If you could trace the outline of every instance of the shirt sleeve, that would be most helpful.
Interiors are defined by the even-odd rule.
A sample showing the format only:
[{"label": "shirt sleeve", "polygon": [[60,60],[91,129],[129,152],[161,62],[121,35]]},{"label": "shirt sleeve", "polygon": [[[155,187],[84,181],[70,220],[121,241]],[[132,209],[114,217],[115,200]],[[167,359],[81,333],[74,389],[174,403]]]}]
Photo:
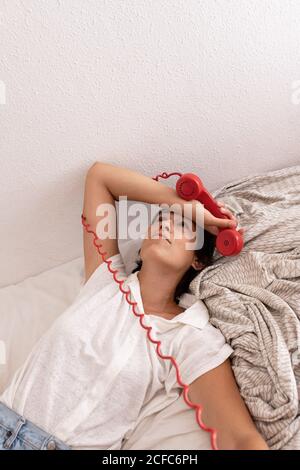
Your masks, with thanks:
[{"label": "shirt sleeve", "polygon": [[[114,278],[113,273],[109,271],[107,263],[102,262],[94,271],[85,284],[82,278],[80,289],[75,300],[81,299],[86,296],[90,297],[95,294],[101,289],[112,283],[117,284]],[[127,278],[125,266],[123,259],[120,253],[118,253],[108,258],[107,257],[107,261],[111,260],[112,262],[110,265],[111,269],[117,270],[116,279],[125,279]]]},{"label": "shirt sleeve", "polygon": [[[226,342],[222,332],[211,324],[207,323],[205,327],[201,329],[187,325],[184,326],[183,334],[181,334],[181,344],[176,344],[176,350],[173,354],[179,368],[179,372],[182,380],[185,384],[189,385],[200,376],[223,363],[232,354],[233,350],[230,345]],[[166,381],[166,388],[171,389],[177,382],[174,365],[172,367]]]}]

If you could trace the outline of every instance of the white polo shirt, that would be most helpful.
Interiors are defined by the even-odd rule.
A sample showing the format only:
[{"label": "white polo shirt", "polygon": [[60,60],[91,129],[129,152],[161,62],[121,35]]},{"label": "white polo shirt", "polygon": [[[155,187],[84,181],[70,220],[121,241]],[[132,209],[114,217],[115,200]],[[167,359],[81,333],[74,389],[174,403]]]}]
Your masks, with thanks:
[{"label": "white polo shirt", "polygon": [[[83,286],[73,303],[52,325],[36,344],[23,366],[18,369],[9,385],[0,398],[2,402],[75,449],[120,449],[142,419],[162,410],[178,398],[182,390],[177,383],[175,369],[169,360],[163,360],[157,356],[154,344],[149,341],[147,335],[105,263],[102,263]],[[144,315],[144,323],[153,327],[152,336],[161,341],[161,353],[175,357],[184,383],[189,384],[202,374],[224,362],[233,350],[225,341],[221,332],[210,324],[207,310],[202,300],[187,306],[191,297],[187,294],[182,297],[181,305],[187,309],[171,320],[152,315]],[[124,279],[123,289],[130,288],[132,300],[137,301],[137,312],[144,312],[137,272],[127,276],[121,254],[111,256],[112,267],[118,270],[117,279]]]}]

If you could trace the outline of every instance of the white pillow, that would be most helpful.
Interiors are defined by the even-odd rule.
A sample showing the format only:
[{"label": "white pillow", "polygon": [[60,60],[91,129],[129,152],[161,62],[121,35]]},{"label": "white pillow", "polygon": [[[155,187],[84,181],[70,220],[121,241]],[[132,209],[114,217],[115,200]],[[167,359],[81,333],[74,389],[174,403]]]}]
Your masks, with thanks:
[{"label": "white pillow", "polygon": [[61,313],[71,304],[78,292],[83,278],[83,257],[76,259],[35,276],[29,278],[17,284],[0,289],[0,394],[8,383],[15,371],[22,365],[35,343]]}]

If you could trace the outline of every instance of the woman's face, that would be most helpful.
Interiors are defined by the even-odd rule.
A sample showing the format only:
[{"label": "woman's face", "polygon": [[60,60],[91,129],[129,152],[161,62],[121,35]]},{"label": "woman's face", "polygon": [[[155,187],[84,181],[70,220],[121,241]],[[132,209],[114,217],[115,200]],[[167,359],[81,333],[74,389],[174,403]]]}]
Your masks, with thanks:
[{"label": "woman's face", "polygon": [[185,271],[196,261],[195,250],[191,248],[196,239],[196,230],[197,226],[195,222],[188,218],[171,210],[162,210],[158,214],[152,223],[148,228],[147,233],[147,238],[144,239],[142,244],[140,254],[142,261],[151,262],[161,266],[167,267],[178,272]]}]

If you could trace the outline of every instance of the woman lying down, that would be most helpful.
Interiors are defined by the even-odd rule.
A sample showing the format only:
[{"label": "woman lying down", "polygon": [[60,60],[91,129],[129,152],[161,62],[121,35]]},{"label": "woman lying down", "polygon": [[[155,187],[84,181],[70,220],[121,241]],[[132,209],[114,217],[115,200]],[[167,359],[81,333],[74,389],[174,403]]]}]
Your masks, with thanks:
[{"label": "woman lying down", "polygon": [[[164,355],[172,355],[176,360],[183,383],[189,385],[189,399],[203,406],[202,419],[205,425],[218,431],[216,443],[219,449],[269,449],[257,430],[241,397],[232,372],[229,358],[233,351],[219,330],[211,325],[202,302],[197,301],[187,308],[180,302],[194,276],[211,262],[217,229],[236,226],[236,220],[220,201],[221,210],[230,218],[220,219],[213,216],[197,201],[186,202],[177,195],[175,189],[128,169],[98,162],[89,169],[86,178],[83,213],[84,220],[102,241],[101,249],[112,262],[112,268],[118,269],[117,279],[124,279],[123,288],[131,291],[130,298],[137,303],[136,311],[144,314],[144,323],[152,327],[152,338],[161,340],[161,350]],[[177,383],[175,369],[171,362],[160,358],[115,280],[93,244],[93,235],[84,230],[85,283],[72,305],[55,321],[47,332],[42,336],[0,397],[0,449],[120,449],[140,419],[161,412],[183,392]],[[184,230],[187,218],[170,209],[168,223],[162,224],[162,210],[148,228],[149,237],[143,239],[136,269],[127,277],[115,237],[101,238],[97,225],[102,218],[96,215],[100,205],[107,204],[115,210],[115,201],[125,194],[128,200],[167,206],[191,204],[190,229],[197,230],[196,215],[199,210],[204,211],[204,245],[199,249],[186,249],[191,240],[188,230]]]}]

